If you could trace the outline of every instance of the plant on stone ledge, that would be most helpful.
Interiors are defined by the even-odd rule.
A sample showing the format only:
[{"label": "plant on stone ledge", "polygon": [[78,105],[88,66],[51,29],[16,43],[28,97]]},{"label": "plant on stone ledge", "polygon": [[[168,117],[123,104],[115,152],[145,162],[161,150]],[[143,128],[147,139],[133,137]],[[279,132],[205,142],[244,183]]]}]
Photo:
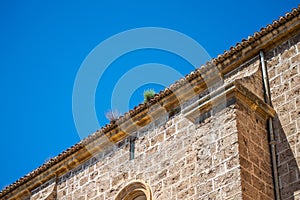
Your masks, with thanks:
[{"label": "plant on stone ledge", "polygon": [[155,93],[154,89],[147,89],[149,90],[145,90],[143,94],[144,98],[144,101],[145,103],[150,101],[155,95]]},{"label": "plant on stone ledge", "polygon": [[109,120],[111,120],[109,121],[113,123],[120,117],[120,113],[116,110],[109,110],[109,111],[105,113],[106,118]]}]

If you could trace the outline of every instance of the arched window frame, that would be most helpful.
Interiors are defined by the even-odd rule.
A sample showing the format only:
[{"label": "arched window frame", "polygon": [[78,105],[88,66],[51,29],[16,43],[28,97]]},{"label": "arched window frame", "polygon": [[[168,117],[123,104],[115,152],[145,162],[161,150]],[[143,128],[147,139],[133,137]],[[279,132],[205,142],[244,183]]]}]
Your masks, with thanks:
[{"label": "arched window frame", "polygon": [[145,200],[152,200],[152,193],[150,188],[147,184],[142,181],[137,181],[139,180],[131,182],[124,187],[117,195],[115,199],[116,200],[133,200],[138,197],[143,196],[147,199]]}]

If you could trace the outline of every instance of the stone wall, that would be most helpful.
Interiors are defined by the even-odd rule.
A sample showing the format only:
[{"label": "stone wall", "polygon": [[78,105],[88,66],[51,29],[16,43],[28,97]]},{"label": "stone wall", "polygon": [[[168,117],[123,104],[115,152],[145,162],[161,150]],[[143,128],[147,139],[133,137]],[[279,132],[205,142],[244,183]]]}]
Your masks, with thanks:
[{"label": "stone wall", "polygon": [[267,126],[266,119],[242,104],[238,104],[239,108],[237,114],[237,125],[239,132],[239,150],[241,170],[241,175],[243,195],[243,199],[252,199],[269,200],[274,199],[274,192],[272,175],[271,160],[269,148],[268,139]]},{"label": "stone wall", "polygon": [[282,199],[300,199],[300,175],[299,171],[300,161],[300,66],[299,68],[300,60],[300,35],[298,34],[267,53],[267,64],[270,83],[272,103],[274,108],[277,112],[277,116],[274,120],[275,132],[278,140],[277,147],[277,159],[279,164],[278,168],[279,170],[281,195]]},{"label": "stone wall", "polygon": [[[255,57],[250,61],[241,65],[233,72],[224,76],[225,89],[220,91],[224,94],[221,105],[219,101],[210,107],[205,106],[205,112],[199,108],[214,98],[211,96],[195,108],[193,116],[198,119],[192,120],[187,116],[190,112],[185,112],[193,102],[187,104],[181,108],[181,112],[170,118],[158,118],[147,125],[139,128],[126,138],[105,148],[83,163],[56,178],[55,192],[51,191],[48,197],[44,191],[49,191],[49,185],[43,185],[31,192],[31,199],[52,199],[55,194],[57,200],[81,199],[86,200],[101,199],[114,200],[126,185],[134,181],[141,181],[149,186],[153,199],[269,199],[274,199],[272,174],[267,132],[267,120],[270,115],[258,109],[263,103],[263,89],[259,58]],[[134,140],[134,159],[130,159],[130,147]],[[199,94],[199,98],[205,98],[204,94]],[[231,89],[239,85],[240,89]]]},{"label": "stone wall", "polygon": [[[44,165],[7,189],[0,198],[14,200],[21,199],[42,200],[72,200],[100,200],[143,199],[194,199],[242,199],[246,200],[263,199],[269,200],[274,199],[274,178],[271,161],[267,120],[272,117],[276,141],[276,151],[281,199],[288,200],[300,199],[300,59],[300,32],[299,16],[294,9],[293,14],[287,15],[274,25],[274,30],[270,26],[236,46],[235,52],[225,52],[224,56],[218,56],[217,68],[210,63],[190,74],[187,78],[179,80],[173,87],[179,89],[175,93],[171,86],[156,102],[136,109],[123,118],[118,126],[113,122],[105,128],[70,149],[50,162]],[[271,107],[265,103],[265,89],[263,85],[261,66],[259,54],[260,49],[265,51],[271,96]],[[109,142],[99,144],[103,138]],[[223,79],[218,84],[211,83]],[[280,24],[287,20],[285,26]],[[267,34],[260,38],[264,31]],[[134,159],[130,157],[134,152]]]},{"label": "stone wall", "polygon": [[[192,122],[186,116],[184,111],[169,119],[159,123],[155,121],[139,129],[132,135],[108,148],[74,169],[57,178],[57,199],[67,200],[72,199],[102,199],[111,200],[115,199],[120,191],[129,183],[140,180],[149,186],[154,199],[255,199],[274,199],[271,167],[266,124],[268,115],[257,111],[255,106],[249,106],[249,99],[246,101],[234,94],[234,95],[224,99],[225,103],[224,107],[217,107],[204,117],[199,111],[198,121]],[[262,89],[257,86],[250,87],[253,81],[261,80],[259,67],[255,61],[252,68],[241,67],[235,76],[239,76],[242,84],[248,87],[247,91],[259,99]],[[129,159],[131,141],[134,136],[135,158]],[[40,193],[36,192],[35,197]],[[41,193],[45,190],[41,189]]]},{"label": "stone wall", "polygon": [[194,124],[180,114],[162,124],[161,126],[155,127],[151,124],[139,131],[135,141],[136,151],[134,160],[129,160],[129,140],[124,141],[111,147],[111,150],[106,153],[102,153],[59,178],[57,189],[57,199],[114,199],[119,191],[128,183],[134,180],[143,180],[149,185],[152,191],[154,199],[216,199],[237,198],[241,196],[241,192],[240,172],[238,154],[238,141],[236,125],[236,111],[233,105],[232,106],[218,113],[218,120],[221,120],[223,125],[219,126],[215,126],[213,117],[209,117],[198,124]]}]

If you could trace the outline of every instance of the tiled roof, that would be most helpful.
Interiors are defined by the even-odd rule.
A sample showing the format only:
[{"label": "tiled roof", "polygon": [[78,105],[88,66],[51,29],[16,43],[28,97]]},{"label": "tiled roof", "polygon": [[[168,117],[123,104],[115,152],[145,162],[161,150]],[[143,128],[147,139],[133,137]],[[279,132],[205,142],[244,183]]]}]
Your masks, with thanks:
[{"label": "tiled roof", "polygon": [[214,64],[215,63],[219,63],[223,61],[227,58],[239,51],[240,51],[248,46],[252,43],[266,35],[271,32],[275,29],[283,25],[287,22],[299,16],[300,8],[300,3],[297,8],[292,9],[292,11],[285,14],[286,15],[281,17],[277,20],[274,20],[272,24],[270,24],[263,28],[258,32],[255,32],[252,36],[248,36],[248,38],[247,39],[243,39],[240,43],[238,43],[234,46],[220,55],[218,55],[218,57],[212,60]]},{"label": "tiled roof", "polygon": [[[0,198],[3,197],[10,192],[14,190],[45,171],[56,164],[78,151],[97,138],[113,129],[117,127],[114,123],[110,123],[105,126],[99,130],[89,136],[78,143],[72,146],[39,167],[16,181],[3,189],[0,193]],[[277,20],[273,21],[273,23],[268,25],[264,28],[245,39],[238,43],[227,51],[213,59],[210,61],[215,65],[222,64],[225,60],[238,53],[250,46],[256,41],[260,39],[268,34],[284,25],[290,21],[298,18],[300,13],[300,5],[294,9],[290,12],[281,17]],[[169,95],[174,91],[183,86],[187,82],[189,82],[197,77],[201,75],[201,71],[204,68],[199,68],[177,81],[168,88],[155,95],[155,96],[150,102],[150,105],[152,105]],[[149,104],[140,104],[133,109],[129,111],[119,118],[118,121],[125,121],[130,118],[140,113],[147,108]]]}]

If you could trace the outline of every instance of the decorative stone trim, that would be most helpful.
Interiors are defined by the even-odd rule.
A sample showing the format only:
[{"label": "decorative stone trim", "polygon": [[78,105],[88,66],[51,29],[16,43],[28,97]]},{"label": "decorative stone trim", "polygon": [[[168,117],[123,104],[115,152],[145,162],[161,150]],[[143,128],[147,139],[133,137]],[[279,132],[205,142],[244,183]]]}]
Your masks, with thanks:
[{"label": "decorative stone trim", "polygon": [[267,104],[248,89],[242,85],[240,81],[236,80],[236,81],[230,83],[218,89],[207,95],[195,102],[185,109],[182,113],[190,120],[194,123],[196,123],[199,117],[204,114],[208,111],[212,109],[212,107],[219,107],[217,106],[223,103],[226,103],[225,107],[227,104],[235,101],[238,100],[250,107],[251,109],[256,111],[260,114],[265,118],[274,117],[276,113],[274,109]]},{"label": "decorative stone trim", "polygon": [[140,199],[138,198],[139,196],[141,200],[143,199],[146,200],[152,200],[152,193],[150,187],[145,183],[141,181],[133,181],[124,187],[117,195],[115,199],[116,200],[131,200]]}]

